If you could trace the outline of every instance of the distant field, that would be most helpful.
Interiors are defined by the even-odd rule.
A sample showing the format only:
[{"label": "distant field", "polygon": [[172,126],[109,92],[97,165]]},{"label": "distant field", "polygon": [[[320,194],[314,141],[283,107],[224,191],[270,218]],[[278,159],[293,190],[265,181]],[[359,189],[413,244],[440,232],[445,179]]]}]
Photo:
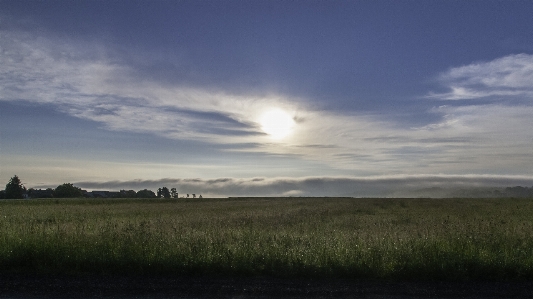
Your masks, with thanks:
[{"label": "distant field", "polygon": [[0,201],[0,272],[77,273],[175,275],[212,275],[302,277],[319,277],[468,280],[479,279],[533,279],[533,200],[523,199],[365,199],[331,198],[239,198],[235,199],[156,200],[152,199],[84,199]]}]

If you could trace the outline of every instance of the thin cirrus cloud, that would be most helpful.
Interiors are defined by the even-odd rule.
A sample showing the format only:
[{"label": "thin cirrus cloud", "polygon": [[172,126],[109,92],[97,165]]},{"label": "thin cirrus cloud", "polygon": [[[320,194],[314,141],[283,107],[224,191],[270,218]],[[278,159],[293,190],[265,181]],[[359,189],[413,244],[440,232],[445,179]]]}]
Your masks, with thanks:
[{"label": "thin cirrus cloud", "polygon": [[[198,140],[211,144],[247,144],[251,146],[227,147],[224,151],[242,151],[275,155],[285,155],[303,161],[321,162],[328,167],[362,175],[436,173],[466,174],[471,173],[530,173],[533,159],[531,151],[533,108],[531,104],[533,73],[533,56],[522,54],[508,56],[491,61],[453,68],[438,77],[440,83],[452,91],[445,93],[429,93],[428,98],[443,100],[456,100],[498,96],[522,99],[519,105],[509,105],[495,101],[489,104],[447,105],[432,108],[426,112],[438,115],[438,121],[418,127],[406,127],[386,115],[362,115],[355,111],[342,113],[309,108],[305,99],[275,94],[269,95],[241,94],[229,91],[162,83],[142,76],[141,71],[114,56],[102,46],[83,46],[63,40],[33,36],[28,32],[0,31],[0,83],[0,101],[26,101],[53,105],[69,115],[99,123],[107,130],[147,133],[178,140]],[[272,107],[277,107],[289,112],[297,121],[290,138],[280,141],[273,141],[261,131],[259,121],[261,113]],[[290,188],[286,192],[299,193]]]},{"label": "thin cirrus cloud", "polygon": [[[188,88],[170,88],[161,86],[154,82],[139,81],[130,74],[134,71],[129,67],[112,61],[104,55],[87,54],[87,50],[79,49],[71,45],[57,44],[43,38],[35,39],[30,35],[23,33],[0,32],[2,53],[0,60],[1,100],[16,101],[26,101],[56,105],[58,109],[73,116],[101,123],[109,130],[140,132],[156,134],[171,138],[212,139],[221,134],[238,136],[259,133],[254,124],[240,118],[228,104],[228,100],[222,96]],[[216,105],[228,107],[227,111],[211,109],[205,102],[212,102]]]},{"label": "thin cirrus cloud", "polygon": [[430,110],[442,116],[442,120],[437,123],[428,124],[420,129],[437,132],[441,135],[454,135],[470,140],[463,145],[468,149],[456,149],[455,161],[461,161],[466,158],[462,167],[470,166],[475,169],[482,165],[490,165],[493,173],[508,173],[512,172],[531,173],[527,168],[531,167],[533,134],[529,128],[533,128],[533,55],[523,54],[515,54],[485,62],[479,62],[464,66],[452,68],[438,76],[438,82],[451,91],[444,93],[430,93],[427,98],[448,101],[447,104]]},{"label": "thin cirrus cloud", "polygon": [[533,55],[523,54],[516,54],[486,62],[481,62],[459,67],[455,67],[444,73],[439,77],[439,81],[451,90],[446,93],[432,93],[427,97],[436,99],[449,100],[458,100],[483,98],[496,96],[499,97],[514,97],[521,96],[530,100],[533,99]]},{"label": "thin cirrus cloud", "polygon": [[[308,144],[337,144],[336,151],[359,150],[351,145],[360,135],[377,134],[388,125],[364,116],[342,115],[302,108],[302,100],[275,95],[271,96],[238,95],[220,91],[213,91],[185,86],[170,86],[146,79],[139,75],[133,67],[117,62],[110,58],[97,46],[80,49],[72,45],[34,37],[27,33],[13,33],[2,31],[1,42],[2,50],[1,65],[2,91],[0,99],[11,101],[26,101],[55,105],[60,110],[70,115],[100,123],[108,130],[149,133],[175,139],[193,139],[222,144],[262,144],[247,150],[275,154],[299,155],[305,158],[323,160],[336,155],[315,147],[307,147]],[[272,142],[260,129],[259,120],[261,113],[272,107],[278,107],[290,112],[297,121],[298,125],[291,139],[285,142]],[[316,140],[317,133],[324,138]]]}]

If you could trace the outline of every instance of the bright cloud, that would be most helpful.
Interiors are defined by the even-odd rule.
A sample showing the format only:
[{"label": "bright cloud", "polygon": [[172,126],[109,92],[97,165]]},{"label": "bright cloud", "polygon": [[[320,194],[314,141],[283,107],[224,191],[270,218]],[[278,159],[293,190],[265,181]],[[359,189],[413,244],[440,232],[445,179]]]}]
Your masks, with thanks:
[{"label": "bright cloud", "polygon": [[222,91],[211,91],[183,86],[170,86],[143,78],[131,67],[115,62],[96,46],[93,53],[87,53],[88,49],[80,49],[73,46],[42,39],[36,39],[27,34],[0,31],[0,63],[2,67],[0,71],[0,100],[9,101],[25,101],[57,105],[58,109],[77,117],[102,123],[106,128],[111,130],[153,133],[169,138],[184,139],[198,139],[218,143],[250,142],[250,136],[254,136],[254,141],[267,140],[265,134],[260,128],[259,120],[263,112],[274,107],[283,109],[294,115],[299,110],[297,99],[288,99],[277,95],[265,96],[228,94]]},{"label": "bright cloud", "polygon": [[450,92],[442,94],[433,93],[428,97],[438,99],[449,100],[475,99],[496,96],[500,97],[519,96],[527,97],[530,101],[533,97],[533,55],[523,54],[516,54],[493,60],[489,62],[481,62],[459,67],[453,68],[441,75],[439,79],[442,83],[450,88]]},{"label": "bright cloud", "polygon": [[[355,112],[340,112],[323,111],[306,107],[306,100],[277,94],[270,95],[234,94],[227,91],[166,84],[145,78],[135,68],[113,58],[98,46],[77,47],[66,43],[35,37],[25,33],[0,31],[0,101],[26,101],[54,105],[69,115],[101,123],[108,130],[148,133],[174,139],[199,140],[216,144],[249,144],[250,146],[230,150],[291,156],[297,159],[322,163],[328,167],[362,175],[434,173],[531,173],[533,157],[531,146],[533,139],[533,107],[529,105],[511,106],[496,103],[458,107],[443,106],[428,112],[439,115],[439,121],[415,128],[406,128],[388,119],[386,115],[362,115]],[[445,94],[432,94],[431,97],[445,100],[468,99],[492,96],[520,96],[530,98],[533,93],[533,55],[520,54],[509,56],[489,62],[453,68],[440,77],[441,81],[453,91]],[[260,115],[272,108],[280,108],[295,119],[289,138],[274,141],[261,130]],[[284,190],[295,195],[299,188]]]}]

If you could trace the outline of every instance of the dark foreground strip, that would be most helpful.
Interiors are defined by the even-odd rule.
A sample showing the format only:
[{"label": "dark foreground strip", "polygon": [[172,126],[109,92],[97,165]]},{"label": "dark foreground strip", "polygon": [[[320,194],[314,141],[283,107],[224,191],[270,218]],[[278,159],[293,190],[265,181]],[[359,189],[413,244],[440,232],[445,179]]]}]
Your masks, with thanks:
[{"label": "dark foreground strip", "polygon": [[0,274],[0,299],[62,298],[533,298],[533,282],[410,282],[330,279],[326,280],[314,279],[287,279],[258,277],[248,278],[233,278],[189,277],[177,278],[159,277],[78,275],[74,276],[53,276],[18,274]]}]

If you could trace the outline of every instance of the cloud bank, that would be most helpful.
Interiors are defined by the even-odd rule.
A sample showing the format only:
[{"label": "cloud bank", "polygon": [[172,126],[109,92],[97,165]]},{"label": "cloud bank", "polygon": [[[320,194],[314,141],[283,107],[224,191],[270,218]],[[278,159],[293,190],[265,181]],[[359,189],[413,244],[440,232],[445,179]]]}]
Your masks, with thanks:
[{"label": "cloud bank", "polygon": [[[508,176],[485,175],[393,175],[391,176],[357,177],[317,177],[295,178],[223,178],[206,180],[202,179],[179,179],[169,178],[157,180],[140,180],[96,182],[77,182],[73,185],[90,190],[112,190],[131,189],[136,190],[147,189],[156,190],[161,187],[176,188],[180,194],[192,193],[201,194],[205,197],[260,196],[327,196],[372,197],[388,196],[393,197],[407,197],[419,195],[421,190],[425,196],[441,197],[451,194],[459,189],[488,188],[499,188],[513,186],[533,186],[533,176],[506,175]],[[437,187],[440,192],[435,192]]]}]

